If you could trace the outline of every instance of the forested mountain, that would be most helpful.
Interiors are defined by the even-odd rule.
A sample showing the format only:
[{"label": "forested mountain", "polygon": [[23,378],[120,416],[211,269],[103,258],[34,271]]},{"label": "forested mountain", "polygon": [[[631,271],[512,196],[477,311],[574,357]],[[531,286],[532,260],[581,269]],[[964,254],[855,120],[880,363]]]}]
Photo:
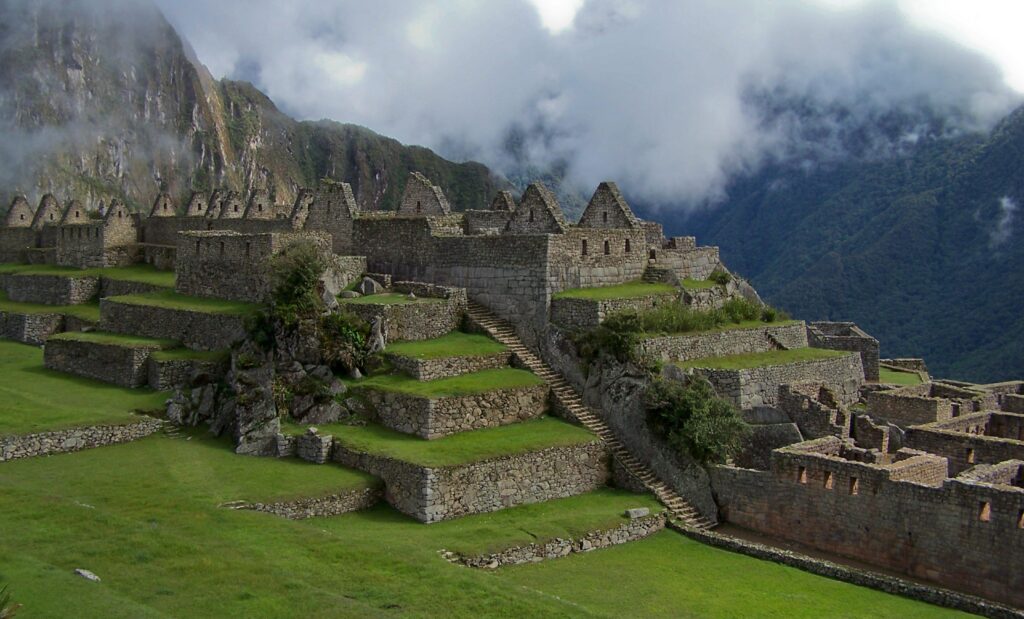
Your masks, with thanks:
[{"label": "forested mountain", "polygon": [[300,186],[313,186],[322,176],[350,182],[365,208],[394,208],[410,170],[420,170],[442,186],[455,206],[480,208],[504,182],[478,163],[453,164],[424,148],[406,146],[361,127],[328,121],[298,122],[279,111],[270,100],[250,84],[214,79],[157,9],[145,2],[118,0],[100,3],[83,0],[9,0],[0,4],[0,149],[4,165],[0,171],[0,195],[5,207],[14,192],[36,197],[50,190],[62,198],[72,195],[92,205],[116,195],[136,206],[147,205],[160,190],[184,199],[191,190],[223,186],[242,191],[265,188],[280,202],[290,202]]},{"label": "forested mountain", "polygon": [[980,381],[992,381],[1024,376],[1024,245],[1021,233],[1024,198],[1024,111],[1022,107],[1002,121],[991,133],[925,141],[906,154],[869,161],[836,162],[807,171],[781,165],[764,168],[759,173],[731,183],[728,201],[672,225],[677,233],[695,234],[705,243],[719,245],[729,266],[750,278],[765,298],[804,319],[852,319],[881,340],[885,356],[924,356],[935,374]]}]

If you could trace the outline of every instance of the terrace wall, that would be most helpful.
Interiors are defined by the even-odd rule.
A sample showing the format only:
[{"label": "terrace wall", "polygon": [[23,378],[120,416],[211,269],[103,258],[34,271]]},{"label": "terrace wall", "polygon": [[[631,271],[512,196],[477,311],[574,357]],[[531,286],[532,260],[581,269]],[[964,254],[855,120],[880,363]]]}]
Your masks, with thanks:
[{"label": "terrace wall", "polygon": [[146,305],[127,303],[110,299],[101,299],[100,304],[101,317],[99,330],[146,337],[177,340],[190,348],[201,350],[217,350],[229,348],[232,344],[245,337],[244,316],[235,314],[216,314],[190,310],[166,308]]},{"label": "terrace wall", "polygon": [[992,394],[983,394],[935,383],[926,383],[887,391],[877,391],[866,394],[868,409],[872,417],[879,418],[903,427],[948,420],[958,416],[989,408],[995,408],[996,396]]},{"label": "terrace wall", "polygon": [[0,311],[0,337],[19,342],[36,346],[42,345],[50,335],[64,331],[65,317],[57,313],[31,314]]},{"label": "terrace wall", "polygon": [[49,369],[89,378],[125,387],[139,387],[148,383],[148,371],[147,362],[151,353],[160,346],[127,346],[59,338],[51,338],[46,341],[44,349],[44,366]]},{"label": "terrace wall", "polygon": [[861,356],[865,380],[872,381],[879,381],[879,342],[851,322],[815,322],[807,327],[809,344],[813,347],[827,349],[858,352]]},{"label": "terrace wall", "polygon": [[134,441],[154,433],[162,427],[164,422],[157,419],[142,417],[138,422],[114,425],[83,427],[24,435],[16,435],[0,436],[0,462],[32,457],[51,455]]},{"label": "terrace wall", "polygon": [[560,326],[574,330],[590,329],[599,325],[610,314],[626,310],[639,311],[648,310],[663,304],[671,302],[678,298],[678,294],[669,293],[642,297],[603,300],[572,298],[554,298],[551,302],[551,321]]},{"label": "terrace wall", "polygon": [[680,362],[709,357],[768,352],[773,350],[801,348],[807,347],[807,336],[803,321],[794,324],[774,325],[745,329],[731,329],[711,332],[675,335],[647,338],[638,346],[638,352],[643,356],[665,362]]},{"label": "terrace wall", "polygon": [[96,276],[69,276],[34,274],[16,274],[7,278],[6,287],[7,294],[11,301],[52,305],[72,305],[86,303],[95,298],[100,293],[100,278]]},{"label": "terrace wall", "polygon": [[431,359],[421,359],[390,353],[386,354],[388,360],[394,368],[411,376],[419,381],[427,381],[451,377],[478,371],[504,367],[508,366],[511,360],[511,352],[505,352],[496,354],[473,356],[447,357]]}]

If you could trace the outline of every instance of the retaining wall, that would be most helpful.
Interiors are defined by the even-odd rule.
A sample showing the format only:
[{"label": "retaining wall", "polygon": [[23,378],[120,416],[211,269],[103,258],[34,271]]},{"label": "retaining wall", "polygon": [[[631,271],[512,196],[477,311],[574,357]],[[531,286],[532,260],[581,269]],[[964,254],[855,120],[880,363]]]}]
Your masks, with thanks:
[{"label": "retaining wall", "polygon": [[161,349],[159,345],[143,346],[128,346],[50,337],[44,348],[44,366],[49,369],[89,378],[125,387],[139,387],[149,382],[147,362],[153,351]]},{"label": "retaining wall", "polygon": [[386,357],[393,367],[421,381],[427,381],[456,376],[488,369],[502,368],[508,366],[511,360],[511,352],[503,352],[498,354],[471,356],[449,357],[430,359],[419,359],[398,354],[388,353]]},{"label": "retaining wall", "polygon": [[98,276],[74,276],[27,274],[17,274],[7,279],[6,291],[11,301],[52,305],[73,305],[87,303],[96,297],[100,291],[100,281]]},{"label": "retaining wall", "polygon": [[101,315],[100,330],[146,337],[177,340],[190,348],[201,350],[217,350],[229,348],[231,344],[245,337],[244,317],[240,315],[207,313],[195,311],[126,303],[109,299],[102,299],[100,303]]},{"label": "retaining wall", "polygon": [[746,329],[733,329],[704,333],[684,334],[649,338],[642,341],[638,348],[638,352],[645,357],[666,362],[679,362],[711,357],[766,352],[779,349],[779,345],[789,349],[807,347],[806,329],[803,322],[786,325],[766,325],[762,327]]},{"label": "retaining wall", "polygon": [[0,462],[24,458],[71,452],[137,440],[158,431],[164,424],[161,420],[143,417],[138,422],[114,425],[83,427],[23,435],[0,436]]}]

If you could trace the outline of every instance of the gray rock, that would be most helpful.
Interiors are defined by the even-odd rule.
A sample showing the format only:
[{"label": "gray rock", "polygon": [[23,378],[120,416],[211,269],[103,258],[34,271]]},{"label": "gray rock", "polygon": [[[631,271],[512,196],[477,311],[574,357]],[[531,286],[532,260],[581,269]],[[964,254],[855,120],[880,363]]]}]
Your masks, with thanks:
[{"label": "gray rock", "polygon": [[628,518],[633,519],[641,518],[650,515],[650,509],[645,507],[643,508],[631,508],[626,510],[625,514]]},{"label": "gray rock", "polygon": [[368,295],[380,293],[384,291],[384,287],[380,283],[373,279],[368,277],[363,279],[359,286],[359,291],[363,294]]},{"label": "gray rock", "polygon": [[357,298],[363,296],[359,292],[352,290],[346,290],[341,292],[338,296],[341,298]]},{"label": "gray rock", "polygon": [[101,579],[97,575],[90,571],[82,568],[78,568],[74,570],[75,574],[90,581],[95,582],[101,582]]},{"label": "gray rock", "polygon": [[335,378],[329,366],[319,365],[309,372],[309,375],[324,382],[330,382]]}]

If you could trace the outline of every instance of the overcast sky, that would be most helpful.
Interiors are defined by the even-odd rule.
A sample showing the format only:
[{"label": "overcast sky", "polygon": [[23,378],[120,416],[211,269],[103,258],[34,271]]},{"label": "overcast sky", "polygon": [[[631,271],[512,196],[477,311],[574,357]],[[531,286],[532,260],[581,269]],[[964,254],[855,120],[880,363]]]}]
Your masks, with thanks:
[{"label": "overcast sky", "polygon": [[[215,76],[252,81],[288,113],[302,119],[326,118],[361,124],[407,143],[425,144],[452,158],[476,158],[503,172],[512,168],[506,147],[513,128],[529,161],[540,166],[560,158],[568,162],[571,178],[586,186],[614,178],[632,194],[654,202],[689,203],[718,197],[729,174],[755,168],[769,157],[798,148],[809,133],[821,137],[814,156],[836,155],[844,125],[923,110],[955,119],[950,130],[984,129],[1019,103],[1024,85],[1023,48],[1015,31],[1024,21],[1024,3],[977,0],[685,0],[438,0],[434,2],[403,0],[217,0],[156,0]],[[763,92],[797,101],[823,118],[810,133],[796,114],[783,114],[768,123],[749,102]],[[912,131],[899,139],[918,139]]]}]

